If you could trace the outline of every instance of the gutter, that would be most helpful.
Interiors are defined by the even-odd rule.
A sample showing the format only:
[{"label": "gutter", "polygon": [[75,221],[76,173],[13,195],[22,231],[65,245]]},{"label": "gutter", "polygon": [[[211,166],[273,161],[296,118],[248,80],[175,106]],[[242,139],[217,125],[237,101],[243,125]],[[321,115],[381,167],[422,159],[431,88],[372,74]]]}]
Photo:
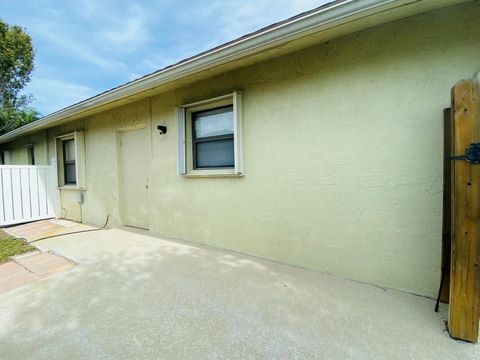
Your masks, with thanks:
[{"label": "gutter", "polygon": [[84,112],[128,97],[223,64],[251,55],[260,53],[265,50],[310,34],[321,32],[340,25],[409,4],[420,2],[427,2],[431,0],[338,0],[315,9],[298,15],[250,34],[184,60],[138,79],[122,85],[50,114],[34,122],[0,136],[0,144],[10,141],[22,135],[53,126],[57,122],[80,114]]}]

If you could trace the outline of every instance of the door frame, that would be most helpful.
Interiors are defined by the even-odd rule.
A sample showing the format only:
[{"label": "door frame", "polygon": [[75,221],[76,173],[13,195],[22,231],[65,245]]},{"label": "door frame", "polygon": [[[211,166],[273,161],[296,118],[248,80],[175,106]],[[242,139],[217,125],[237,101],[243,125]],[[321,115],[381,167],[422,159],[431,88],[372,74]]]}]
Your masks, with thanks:
[{"label": "door frame", "polygon": [[[116,149],[116,167],[115,171],[116,175],[116,199],[117,221],[120,226],[127,226],[124,216],[123,203],[124,201],[121,193],[122,185],[122,167],[121,144],[122,134],[127,132],[147,129],[147,153],[145,154],[147,162],[147,178],[150,183],[152,153],[151,138],[151,127],[149,123],[138,124],[130,126],[117,128],[115,129]],[[150,196],[147,197],[148,221],[148,230],[150,230],[151,223],[150,218],[151,211]]]}]

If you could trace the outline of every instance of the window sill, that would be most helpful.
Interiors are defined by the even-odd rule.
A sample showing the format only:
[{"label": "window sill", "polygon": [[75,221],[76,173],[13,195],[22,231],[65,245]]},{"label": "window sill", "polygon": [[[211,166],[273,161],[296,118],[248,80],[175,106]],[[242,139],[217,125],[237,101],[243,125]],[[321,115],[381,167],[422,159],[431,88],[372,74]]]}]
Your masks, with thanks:
[{"label": "window sill", "polygon": [[57,188],[60,190],[70,190],[83,191],[86,189],[77,186],[75,185],[64,185]]},{"label": "window sill", "polygon": [[198,178],[199,177],[241,177],[244,175],[241,173],[235,173],[235,169],[210,169],[206,170],[192,170],[182,176],[187,177],[194,177]]}]

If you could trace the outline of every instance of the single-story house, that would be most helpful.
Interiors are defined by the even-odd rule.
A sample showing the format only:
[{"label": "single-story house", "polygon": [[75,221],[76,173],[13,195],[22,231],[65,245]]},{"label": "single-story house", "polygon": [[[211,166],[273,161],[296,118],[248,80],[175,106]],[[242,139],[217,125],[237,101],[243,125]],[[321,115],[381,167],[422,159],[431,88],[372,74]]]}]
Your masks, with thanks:
[{"label": "single-story house", "polygon": [[450,89],[458,80],[473,77],[480,68],[480,1],[456,0],[339,0],[293,17],[227,43],[70,106],[0,137],[3,164],[56,164],[61,217],[92,224],[124,225],[146,229],[162,236],[206,244],[390,288],[435,297],[440,279],[442,233],[443,155],[443,110],[451,106]]}]

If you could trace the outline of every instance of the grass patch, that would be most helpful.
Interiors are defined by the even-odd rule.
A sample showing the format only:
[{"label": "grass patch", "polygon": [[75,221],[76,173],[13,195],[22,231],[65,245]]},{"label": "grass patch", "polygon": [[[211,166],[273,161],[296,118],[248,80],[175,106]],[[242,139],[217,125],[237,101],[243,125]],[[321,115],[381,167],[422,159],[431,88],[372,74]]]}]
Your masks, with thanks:
[{"label": "grass patch", "polygon": [[30,245],[23,239],[18,239],[11,236],[11,235],[0,229],[0,264],[7,261],[13,256],[37,249],[34,246]]}]

